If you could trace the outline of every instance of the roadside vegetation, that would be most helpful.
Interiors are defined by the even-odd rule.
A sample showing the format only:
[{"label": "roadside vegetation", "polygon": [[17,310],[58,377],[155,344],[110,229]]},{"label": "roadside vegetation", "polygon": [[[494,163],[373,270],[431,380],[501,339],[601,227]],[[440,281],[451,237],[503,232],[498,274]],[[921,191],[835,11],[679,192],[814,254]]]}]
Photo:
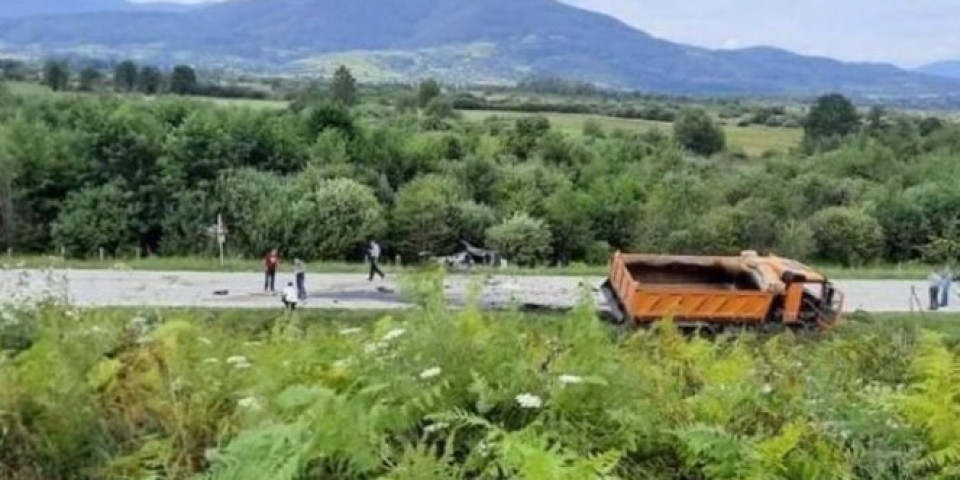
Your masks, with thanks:
[{"label": "roadside vegetation", "polygon": [[393,479],[528,478],[533,479],[646,478],[657,479],[826,478],[915,479],[951,476],[957,468],[956,386],[958,331],[946,317],[853,316],[842,328],[810,336],[738,336],[710,340],[679,335],[667,321],[651,331],[618,331],[597,321],[589,304],[565,316],[544,316],[445,309],[437,276],[409,278],[404,287],[421,305],[409,312],[377,313],[180,310],[83,310],[53,303],[5,305],[0,312],[0,477],[22,479],[239,479],[386,478]]},{"label": "roadside vegetation", "polygon": [[[826,95],[798,118],[798,109],[719,102],[653,98],[597,92],[564,93],[565,86],[521,86],[515,91],[490,89],[483,98],[502,98],[498,108],[534,94],[555,104],[565,94],[590,115],[607,115],[604,105],[660,105],[660,115],[671,123],[608,125],[590,116],[575,124],[537,113],[466,118],[455,107],[465,96],[429,80],[415,86],[362,86],[343,68],[326,84],[276,87],[289,91],[286,108],[245,108],[165,92],[197,92],[206,81],[182,67],[169,72],[122,62],[96,79],[100,89],[92,94],[32,94],[21,87],[5,88],[0,101],[0,242],[15,254],[99,260],[101,250],[111,263],[140,263],[123,258],[161,257],[149,262],[179,264],[181,258],[215,258],[218,250],[211,226],[221,214],[227,227],[227,257],[255,259],[276,246],[287,259],[297,255],[314,264],[335,266],[362,259],[366,241],[378,238],[390,260],[400,256],[405,265],[459,250],[461,241],[503,251],[514,266],[574,270],[598,269],[613,250],[702,254],[735,254],[745,249],[776,253],[816,264],[877,271],[897,270],[882,265],[943,264],[960,258],[957,236],[960,196],[951,179],[956,177],[959,127],[948,121],[875,109],[861,113],[842,96]],[[758,157],[748,156],[731,128],[753,128],[758,117],[764,125],[802,123],[804,130],[763,126],[770,131],[790,131],[793,139]],[[61,79],[63,64],[51,61],[40,75],[50,88],[76,89],[74,76]]]}]

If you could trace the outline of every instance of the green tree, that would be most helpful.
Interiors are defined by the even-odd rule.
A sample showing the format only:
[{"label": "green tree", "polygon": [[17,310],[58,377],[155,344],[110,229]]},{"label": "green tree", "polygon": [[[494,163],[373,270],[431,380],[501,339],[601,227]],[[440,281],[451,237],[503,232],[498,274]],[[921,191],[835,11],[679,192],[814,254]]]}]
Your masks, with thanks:
[{"label": "green tree", "polygon": [[297,202],[293,191],[284,179],[274,174],[247,168],[222,171],[212,189],[215,195],[211,214],[222,214],[225,222],[230,230],[229,244],[239,253],[249,256],[260,256],[269,249],[280,248],[285,252],[299,241],[301,233],[297,230],[301,223],[294,218],[293,210]]},{"label": "green tree", "polygon": [[426,108],[430,103],[433,100],[441,95],[442,91],[440,84],[436,80],[430,79],[420,82],[418,89],[418,100],[420,108]]},{"label": "green tree", "polygon": [[542,115],[535,115],[533,116],[526,116],[516,119],[513,126],[513,129],[508,132],[506,139],[506,147],[508,151],[523,160],[527,159],[537,146],[541,138],[552,128],[549,119]]},{"label": "green tree", "polygon": [[164,188],[170,191],[185,189],[200,189],[211,186],[219,175],[232,167],[240,167],[236,162],[235,149],[237,145],[223,126],[222,112],[203,110],[198,110],[185,119],[182,124],[171,130],[163,145],[163,153],[160,163]]},{"label": "green tree", "polygon": [[182,191],[177,193],[165,203],[164,215],[161,223],[163,235],[159,250],[164,255],[196,255],[200,253],[211,252],[215,244],[215,238],[211,235],[209,229],[216,219],[216,212],[211,211],[211,197],[206,191]]},{"label": "green tree", "polygon": [[315,137],[329,129],[335,129],[339,131],[347,137],[353,137],[357,130],[353,117],[350,111],[344,105],[335,103],[322,103],[310,109],[306,115],[306,123],[307,129],[311,137]]},{"label": "green tree", "polygon": [[79,83],[79,90],[89,92],[98,90],[101,86],[103,78],[103,75],[101,71],[93,67],[86,67],[80,72]]},{"label": "green tree", "polygon": [[469,242],[473,245],[482,245],[485,239],[486,231],[496,223],[496,215],[493,209],[487,205],[468,200],[458,203],[456,207],[457,211],[457,223],[458,239]]},{"label": "green tree", "polygon": [[882,251],[884,236],[882,228],[875,218],[857,208],[843,207],[831,207],[816,213],[810,220],[810,225],[816,246],[817,256],[824,261],[835,262],[845,266],[862,265],[876,260]]},{"label": "green tree", "polygon": [[128,205],[128,196],[121,188],[114,184],[108,184],[101,187],[87,188],[69,196],[53,226],[53,236],[57,244],[65,248],[70,255],[79,257],[94,256],[100,247],[108,254],[114,255],[120,247],[132,241],[132,221]]},{"label": "green tree", "polygon": [[575,190],[571,186],[566,186],[553,193],[546,201],[546,217],[551,233],[553,254],[561,264],[566,264],[575,259],[584,258],[595,243],[595,238],[593,230],[593,221],[595,214],[594,202],[587,193]]},{"label": "green tree", "polygon": [[139,83],[139,71],[137,66],[133,61],[127,60],[118,64],[114,70],[114,86],[116,90],[129,92],[135,90]]},{"label": "green tree", "polygon": [[463,199],[463,187],[453,178],[437,175],[427,175],[415,179],[401,188],[397,195],[392,217],[396,243],[400,246],[400,250],[405,258],[416,259],[422,254],[437,255],[446,254],[456,247],[458,228],[458,205]]},{"label": "green tree", "polygon": [[170,91],[175,94],[186,95],[194,93],[197,87],[197,76],[195,71],[192,67],[185,65],[176,65],[170,76]]},{"label": "green tree", "polygon": [[534,266],[546,261],[550,255],[552,239],[550,231],[543,221],[532,217],[524,213],[517,213],[510,219],[488,230],[487,235],[488,245],[499,251],[502,256],[515,264],[523,266]]},{"label": "green tree", "polygon": [[372,189],[353,180],[342,178],[300,181],[299,200],[294,207],[293,217],[299,228],[301,242],[295,246],[298,253],[308,258],[318,258],[344,260],[351,258],[359,259],[365,245],[371,238],[378,238],[383,232],[385,227],[384,212]]},{"label": "green tree", "polygon": [[726,143],[726,137],[722,127],[715,122],[704,110],[696,109],[685,109],[675,121],[673,127],[675,140],[686,149],[700,155],[709,156],[724,150]]},{"label": "green tree", "polygon": [[43,73],[43,84],[55,91],[61,91],[65,90],[69,87],[70,75],[70,66],[66,60],[56,59],[49,59],[44,62]]},{"label": "green tree", "polygon": [[813,231],[807,223],[802,221],[788,221],[778,226],[777,231],[776,240],[775,253],[782,256],[800,261],[804,261],[816,251],[816,243]]},{"label": "green tree", "polygon": [[19,172],[19,165],[10,153],[7,137],[0,135],[0,172],[5,172],[0,177],[0,230],[5,249],[14,248],[15,244],[15,233],[17,221],[15,211],[15,193],[14,184]]},{"label": "green tree", "polygon": [[819,97],[809,112],[804,122],[804,138],[807,143],[814,143],[844,137],[856,132],[860,125],[860,119],[855,107],[847,98],[839,94],[830,94]]},{"label": "green tree", "polygon": [[452,101],[448,98],[439,96],[431,99],[425,107],[424,112],[425,116],[441,119],[455,118],[457,113],[453,106]]},{"label": "green tree", "polygon": [[163,82],[163,75],[159,68],[152,66],[144,66],[139,73],[139,90],[142,92],[150,95],[159,93],[161,90]]},{"label": "green tree", "polygon": [[358,100],[357,87],[357,82],[348,68],[341,65],[335,72],[330,86],[331,96],[334,101],[346,106],[352,106],[356,104]]}]

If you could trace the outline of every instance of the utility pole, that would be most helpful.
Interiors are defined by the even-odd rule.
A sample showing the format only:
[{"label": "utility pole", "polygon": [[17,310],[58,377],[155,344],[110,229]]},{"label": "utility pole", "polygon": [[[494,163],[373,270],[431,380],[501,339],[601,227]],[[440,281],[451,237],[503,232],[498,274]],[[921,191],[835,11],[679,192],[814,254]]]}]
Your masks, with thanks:
[{"label": "utility pole", "polygon": [[219,247],[219,254],[221,266],[223,266],[225,262],[225,254],[224,250],[226,239],[226,230],[222,219],[222,215],[218,213],[217,217],[217,221],[216,230],[217,240]]}]

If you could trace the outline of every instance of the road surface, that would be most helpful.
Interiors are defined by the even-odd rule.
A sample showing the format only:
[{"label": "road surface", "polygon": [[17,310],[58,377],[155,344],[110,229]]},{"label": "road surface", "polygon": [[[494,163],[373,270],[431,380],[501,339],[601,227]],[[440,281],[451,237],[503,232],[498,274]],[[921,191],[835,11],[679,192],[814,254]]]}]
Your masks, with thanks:
[{"label": "road surface", "polygon": [[[57,296],[79,306],[172,307],[281,308],[280,297],[262,292],[262,275],[247,273],[118,271],[114,270],[13,270],[0,270],[0,304],[23,299]],[[514,302],[563,307],[575,306],[580,294],[593,295],[601,307],[604,299],[594,290],[603,282],[603,278],[552,277],[532,276],[476,277],[452,275],[446,278],[445,291],[450,305],[464,305],[471,285],[478,282],[482,290],[481,301],[484,306],[508,306]],[[397,309],[411,306],[397,292],[398,288],[392,280],[368,282],[365,276],[356,274],[319,274],[307,276],[308,299],[303,307],[335,309]],[[911,289],[915,289],[921,303],[925,302],[926,284],[923,279],[916,281],[842,281],[836,282],[847,298],[845,309],[849,311],[862,310],[874,312],[906,312],[911,310]],[[278,292],[289,281],[294,281],[291,274],[279,274],[277,280]],[[960,312],[960,301],[955,308]]]}]

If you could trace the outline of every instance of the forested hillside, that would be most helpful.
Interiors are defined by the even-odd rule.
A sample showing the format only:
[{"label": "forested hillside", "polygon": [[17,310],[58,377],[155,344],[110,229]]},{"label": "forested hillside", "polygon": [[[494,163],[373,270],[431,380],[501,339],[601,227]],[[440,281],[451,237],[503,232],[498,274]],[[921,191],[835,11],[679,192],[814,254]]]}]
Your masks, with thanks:
[{"label": "forested hillside", "polygon": [[272,247],[311,259],[358,259],[367,238],[381,238],[388,251],[415,261],[421,253],[446,254],[461,240],[500,249],[520,264],[550,264],[577,261],[603,263],[611,249],[696,253],[735,253],[746,248],[841,264],[920,259],[937,261],[958,256],[957,223],[960,213],[958,126],[935,118],[908,117],[876,110],[860,117],[842,97],[826,97],[807,120],[807,138],[797,150],[750,159],[726,150],[724,135],[710,116],[688,109],[676,119],[674,138],[658,130],[607,128],[589,121],[581,131],[559,130],[545,117],[535,115],[467,121],[451,108],[451,99],[432,83],[357,106],[352,82],[334,83],[331,92],[310,93],[287,109],[251,109],[169,97],[64,94],[27,96],[6,93],[0,101],[1,240],[14,251],[92,256],[102,247],[109,254],[140,251],[160,255],[205,254],[214,249],[207,229],[221,213],[229,228],[228,253],[253,257]]}]

